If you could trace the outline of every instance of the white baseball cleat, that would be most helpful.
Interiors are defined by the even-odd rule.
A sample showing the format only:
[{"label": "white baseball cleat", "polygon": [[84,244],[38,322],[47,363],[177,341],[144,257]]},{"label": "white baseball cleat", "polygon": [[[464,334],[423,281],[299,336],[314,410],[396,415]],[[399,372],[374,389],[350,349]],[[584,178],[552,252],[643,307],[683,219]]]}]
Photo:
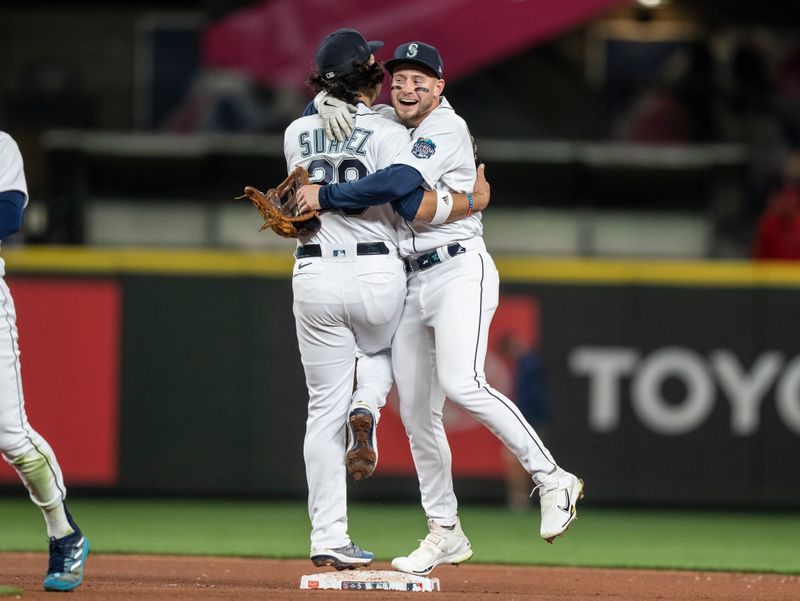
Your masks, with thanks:
[{"label": "white baseball cleat", "polygon": [[420,575],[428,575],[437,565],[448,564],[456,565],[468,560],[472,557],[473,553],[470,542],[465,535],[457,518],[455,526],[451,529],[446,528],[438,524],[432,519],[428,520],[429,533],[426,538],[420,541],[420,546],[406,557],[400,557],[393,559],[391,564],[394,569],[403,572]]},{"label": "white baseball cleat", "polygon": [[550,474],[534,476],[535,491],[539,491],[541,514],[540,537],[551,544],[555,538],[565,533],[571,524],[577,517],[576,504],[583,496],[583,481],[572,474],[560,468],[556,468],[554,472]]}]

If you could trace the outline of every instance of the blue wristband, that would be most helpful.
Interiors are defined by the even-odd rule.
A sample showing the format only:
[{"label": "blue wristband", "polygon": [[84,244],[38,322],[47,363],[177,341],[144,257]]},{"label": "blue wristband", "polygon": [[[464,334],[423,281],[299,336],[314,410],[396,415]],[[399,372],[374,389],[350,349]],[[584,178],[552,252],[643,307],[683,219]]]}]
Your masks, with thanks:
[{"label": "blue wristband", "polygon": [[471,193],[467,192],[467,196],[469,203],[469,207],[466,216],[470,216],[472,214],[473,210],[473,197]]}]

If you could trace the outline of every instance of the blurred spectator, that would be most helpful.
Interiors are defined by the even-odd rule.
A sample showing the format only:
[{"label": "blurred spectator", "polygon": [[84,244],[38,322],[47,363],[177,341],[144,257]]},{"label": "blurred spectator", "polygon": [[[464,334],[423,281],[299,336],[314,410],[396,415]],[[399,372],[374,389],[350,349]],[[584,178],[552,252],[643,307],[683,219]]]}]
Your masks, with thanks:
[{"label": "blurred spectator", "polygon": [[[27,182],[32,200],[27,212],[31,216],[41,214],[38,203],[47,187],[46,158],[40,139],[45,130],[55,128],[69,128],[82,129],[93,128],[98,125],[98,101],[83,91],[82,72],[72,64],[64,60],[55,58],[45,58],[30,62],[20,73],[20,83],[17,93],[8,97],[3,105],[3,122],[0,126],[12,132],[25,156]],[[33,238],[26,219],[25,236],[29,240]],[[13,239],[20,240],[24,234],[16,234]]]},{"label": "blurred spectator", "polygon": [[83,92],[80,74],[76,68],[57,59],[44,59],[33,63],[23,71],[20,92],[5,103],[5,112],[8,123],[16,131],[40,130],[59,127],[70,128],[91,128],[97,124],[97,108],[95,100]]},{"label": "blurred spectator", "polygon": [[739,114],[769,113],[773,108],[773,87],[770,75],[768,60],[764,50],[758,45],[749,41],[743,41],[734,50],[731,60],[731,73],[733,80],[730,101],[732,109]]},{"label": "blurred spectator", "polygon": [[272,90],[265,88],[245,73],[236,70],[211,68],[202,71],[198,74],[185,98],[167,120],[165,129],[178,132],[254,132],[283,131],[288,123],[302,114],[307,100],[291,90]]},{"label": "blurred spectator", "polygon": [[630,110],[617,125],[617,137],[629,142],[648,143],[712,142],[718,135],[718,121],[715,111],[717,92],[715,84],[715,69],[713,57],[706,43],[694,43],[668,61],[663,73],[634,101]]},{"label": "blurred spectator", "polygon": [[[765,202],[781,177],[783,157],[786,151],[786,143],[777,109],[775,79],[776,45],[772,38],[750,31],[735,33],[732,46],[725,64],[728,79],[723,100],[726,111],[726,141],[743,143],[749,149],[749,160],[745,168],[743,194],[741,206],[730,210],[727,219],[731,236],[746,254],[752,242],[752,223],[764,210]],[[718,232],[724,231],[724,220],[718,215]]]},{"label": "blurred spectator", "polygon": [[778,107],[781,117],[785,139],[792,148],[800,148],[800,44],[787,55],[778,68],[776,86]]},{"label": "blurred spectator", "polygon": [[800,149],[790,154],[785,163],[783,186],[772,195],[758,223],[753,248],[753,258],[757,260],[800,260]]},{"label": "blurred spectator", "polygon": [[[543,442],[547,444],[550,415],[549,399],[546,393],[543,362],[536,344],[526,345],[513,335],[509,335],[500,342],[499,349],[503,356],[512,363],[514,379],[512,396],[525,419],[532,425]],[[506,466],[506,500],[508,508],[514,511],[523,511],[531,506],[531,494],[532,486],[530,474],[525,470],[514,455],[505,448],[504,455]]]}]

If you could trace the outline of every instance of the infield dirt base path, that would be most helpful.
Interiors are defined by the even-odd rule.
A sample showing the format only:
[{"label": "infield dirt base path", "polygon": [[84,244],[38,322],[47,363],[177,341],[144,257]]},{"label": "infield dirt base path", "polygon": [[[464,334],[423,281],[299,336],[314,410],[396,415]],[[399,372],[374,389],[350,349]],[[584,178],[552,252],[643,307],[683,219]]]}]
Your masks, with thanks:
[{"label": "infield dirt base path", "polygon": [[[304,560],[283,560],[201,557],[114,555],[93,554],[89,556],[83,585],[69,598],[75,600],[172,600],[295,600],[380,601],[413,598],[467,601],[486,599],[493,601],[529,600],[666,600],[787,601],[800,599],[800,577],[766,574],[530,567],[469,564],[440,567],[431,575],[440,578],[441,592],[415,593],[376,591],[299,590],[300,576],[325,571]],[[53,594],[42,591],[41,584],[48,557],[42,553],[0,553],[0,584],[23,589],[22,600],[54,599]],[[379,570],[391,569],[386,562],[376,562],[371,568]]]}]

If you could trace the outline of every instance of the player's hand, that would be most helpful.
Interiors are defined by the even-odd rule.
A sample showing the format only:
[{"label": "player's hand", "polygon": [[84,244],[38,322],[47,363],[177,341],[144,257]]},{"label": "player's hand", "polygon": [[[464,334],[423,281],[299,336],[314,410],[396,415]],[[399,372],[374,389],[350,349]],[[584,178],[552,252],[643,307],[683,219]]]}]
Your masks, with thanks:
[{"label": "player's hand", "polygon": [[476,179],[473,191],[473,212],[477,212],[485,210],[488,206],[490,199],[490,185],[485,176],[485,164],[482,163],[478,166]]},{"label": "player's hand", "polygon": [[342,100],[338,99],[323,91],[316,95],[314,101],[314,105],[323,122],[328,139],[335,139],[340,142],[344,141],[351,135],[355,121],[356,107]]},{"label": "player's hand", "polygon": [[319,190],[321,186],[316,184],[308,184],[300,187],[297,193],[297,205],[300,213],[308,212],[308,211],[320,209],[319,200]]}]

